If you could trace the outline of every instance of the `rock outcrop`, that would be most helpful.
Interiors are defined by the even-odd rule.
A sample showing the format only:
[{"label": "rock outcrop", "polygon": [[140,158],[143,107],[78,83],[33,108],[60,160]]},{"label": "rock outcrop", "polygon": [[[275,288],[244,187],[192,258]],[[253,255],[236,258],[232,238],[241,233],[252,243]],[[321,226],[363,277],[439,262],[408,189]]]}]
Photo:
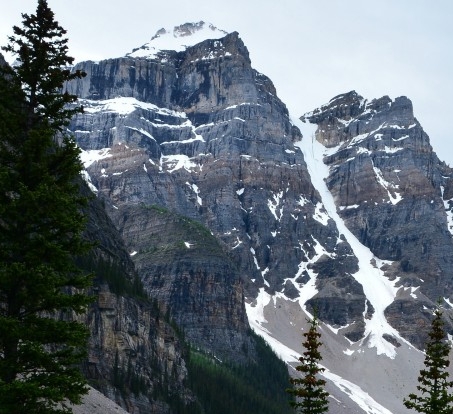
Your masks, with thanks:
[{"label": "rock outcrop", "polygon": [[385,273],[400,289],[394,302],[386,309],[388,321],[411,342],[422,347],[426,338],[423,334],[430,322],[432,308],[439,298],[449,303],[452,298],[453,243],[451,229],[451,189],[452,170],[440,161],[430,145],[428,136],[414,116],[411,100],[403,96],[392,100],[387,96],[368,102],[354,91],[334,98],[329,103],[303,117],[310,122],[318,125],[316,139],[329,149],[324,162],[330,169],[327,185],[333,195],[340,215],[350,230],[380,259],[387,261]]}]

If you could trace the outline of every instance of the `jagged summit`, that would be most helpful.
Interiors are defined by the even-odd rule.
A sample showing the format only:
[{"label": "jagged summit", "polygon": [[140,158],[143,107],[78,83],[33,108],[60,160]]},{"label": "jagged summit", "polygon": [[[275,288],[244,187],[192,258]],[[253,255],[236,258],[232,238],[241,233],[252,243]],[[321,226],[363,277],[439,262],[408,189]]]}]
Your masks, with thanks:
[{"label": "jagged summit", "polygon": [[219,29],[212,24],[202,21],[194,23],[186,23],[175,27],[171,29],[162,28],[156,32],[149,42],[136,49],[126,55],[130,57],[139,58],[155,59],[160,51],[166,50],[183,51],[189,46],[193,46],[207,39],[217,39],[222,38],[228,34],[226,31]]}]

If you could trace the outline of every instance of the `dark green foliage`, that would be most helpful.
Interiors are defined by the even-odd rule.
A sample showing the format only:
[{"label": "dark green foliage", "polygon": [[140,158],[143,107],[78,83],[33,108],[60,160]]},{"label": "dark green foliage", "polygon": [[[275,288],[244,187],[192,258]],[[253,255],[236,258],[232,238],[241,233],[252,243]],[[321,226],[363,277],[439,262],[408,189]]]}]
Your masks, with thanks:
[{"label": "dark green foliage", "polygon": [[303,344],[305,350],[299,359],[300,363],[295,369],[302,374],[300,378],[291,378],[291,382],[294,386],[286,391],[296,398],[289,403],[299,412],[305,414],[316,414],[328,412],[328,393],[325,389],[326,381],[318,377],[325,369],[319,366],[319,362],[323,359],[319,349],[322,344],[319,340],[321,336],[317,329],[318,324],[315,316],[310,323],[310,329],[302,335],[306,338]]},{"label": "dark green foliage", "polygon": [[89,248],[82,236],[85,220],[81,211],[87,200],[80,196],[78,182],[81,169],[78,150],[73,141],[60,133],[70,116],[81,108],[69,110],[64,105],[75,101],[75,97],[61,92],[64,82],[83,75],[60,69],[73,61],[66,54],[66,39],[62,38],[65,32],[53,19],[53,14],[45,1],[38,1],[36,15],[23,15],[23,27],[13,27],[15,35],[9,38],[10,43],[3,49],[17,54],[19,64],[16,68],[2,67],[0,72],[0,413],[66,413],[71,411],[62,401],[79,402],[81,396],[86,390],[85,382],[77,366],[86,351],[87,328],[74,321],[73,314],[83,312],[90,299],[81,290],[89,285],[90,277],[75,266],[74,255],[83,255]]},{"label": "dark green foliage", "polygon": [[9,44],[2,49],[17,56],[18,66],[13,69],[4,68],[9,77],[19,81],[26,97],[25,113],[27,132],[38,124],[47,123],[51,130],[61,130],[67,125],[74,114],[83,110],[79,107],[68,108],[68,104],[76,102],[77,97],[61,91],[65,82],[83,77],[85,73],[78,71],[73,73],[67,68],[75,60],[67,55],[68,50],[66,32],[54,19],[54,14],[48,5],[46,0],[38,0],[36,14],[23,14],[23,27],[13,26],[14,35],[9,37]]},{"label": "dark green foliage", "polygon": [[147,252],[156,256],[164,256],[169,253],[177,254],[178,251],[186,252],[187,250],[183,240],[192,241],[196,241],[191,251],[192,256],[197,253],[204,256],[215,255],[221,255],[225,254],[223,249],[218,240],[214,237],[209,229],[201,223],[197,221],[173,212],[160,206],[155,205],[147,206],[142,204],[142,207],[150,210],[159,215],[160,219],[168,222],[172,229],[172,234],[162,235],[162,238],[168,242],[159,242],[157,246]]},{"label": "dark green foliage", "polygon": [[416,388],[422,396],[412,393],[404,400],[404,404],[407,408],[416,410],[417,412],[429,414],[445,414],[453,412],[453,396],[451,389],[453,386],[453,381],[448,381],[449,375],[447,369],[450,363],[449,359],[450,345],[446,339],[446,335],[443,327],[442,312],[438,307],[435,312],[435,317],[432,323],[429,339],[426,345],[425,368],[421,370],[418,379],[419,384]]},{"label": "dark green foliage", "polygon": [[144,289],[143,284],[137,274],[129,276],[121,264],[117,263],[113,258],[107,259],[90,254],[81,257],[77,259],[77,264],[85,271],[93,274],[97,283],[107,283],[112,293],[119,295],[133,297],[143,299],[148,299],[148,296]]},{"label": "dark green foliage", "polygon": [[205,354],[192,350],[190,354],[190,359],[188,364],[189,374],[189,387],[196,395],[200,405],[190,407],[191,411],[180,411],[186,413],[223,414],[282,414],[291,412],[284,389],[288,381],[288,373],[286,365],[280,360],[276,356],[263,339],[254,335],[258,360],[245,365],[234,365],[221,362]]},{"label": "dark green foliage", "polygon": [[115,359],[112,376],[112,385],[121,392],[122,395],[125,396],[130,392],[137,396],[141,394],[146,395],[148,390],[148,387],[145,378],[139,375],[134,372],[131,359],[129,358],[127,368],[124,364],[120,365],[118,355],[118,351],[115,356]]}]

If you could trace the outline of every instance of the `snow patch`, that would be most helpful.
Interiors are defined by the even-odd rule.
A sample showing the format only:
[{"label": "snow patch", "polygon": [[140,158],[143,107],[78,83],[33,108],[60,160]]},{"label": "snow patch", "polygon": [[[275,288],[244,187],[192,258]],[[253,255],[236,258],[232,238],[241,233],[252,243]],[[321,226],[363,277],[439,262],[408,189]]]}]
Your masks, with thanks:
[{"label": "snow patch", "polygon": [[401,137],[396,139],[394,138],[391,139],[396,142],[398,141],[402,141],[410,137],[408,136],[410,135],[405,135]]},{"label": "snow patch", "polygon": [[[157,59],[159,52],[164,50],[183,51],[188,47],[193,46],[207,39],[218,39],[226,36],[227,32],[220,30],[211,24],[200,21],[196,23],[189,23],[169,29],[162,28],[153,36],[149,42],[127,54],[126,56],[136,58]],[[221,42],[217,42],[213,45],[217,48],[222,47]],[[208,55],[205,59],[209,59]]]},{"label": "snow patch", "polygon": [[[398,188],[400,186],[390,183],[384,179],[382,172],[379,168],[375,167],[373,160],[371,160],[376,177],[379,184],[387,191],[390,202],[394,205],[398,203],[403,199],[399,192],[394,191],[394,189]],[[391,191],[389,191],[393,189],[393,194]]]},{"label": "snow patch", "polygon": [[451,235],[452,234],[453,236],[453,213],[451,208],[450,207],[450,201],[452,200],[443,200],[445,187],[441,186],[441,191],[442,199],[443,201],[446,214],[447,222],[447,227]]},{"label": "snow patch", "polygon": [[282,217],[283,211],[283,207],[282,207],[278,210],[277,210],[283,197],[283,191],[279,191],[281,192],[272,195],[272,199],[268,199],[268,207],[272,214],[278,222],[279,221],[280,221]]},{"label": "snow patch", "polygon": [[403,148],[395,147],[391,147],[385,146],[384,148],[384,152],[389,153],[387,154],[392,154],[403,150]]},{"label": "snow patch", "polygon": [[149,138],[155,141],[156,141],[154,137],[148,132],[142,128],[136,128],[128,126],[125,126],[125,128],[136,131],[143,135],[144,135]]},{"label": "snow patch", "polygon": [[362,408],[367,414],[392,414],[392,412],[385,408],[372,398],[369,394],[364,391],[357,385],[333,373],[326,368],[322,375],[327,379],[331,380],[340,390],[349,396],[349,398]]},{"label": "snow patch", "polygon": [[264,276],[265,276],[267,272],[268,274],[269,268],[267,268],[263,271],[261,271],[261,269],[258,263],[258,261],[256,257],[256,253],[254,249],[255,248],[250,247],[250,251],[252,255],[253,259],[255,265],[257,270],[260,271],[263,278],[264,284],[269,287],[270,286],[268,282],[266,280]]},{"label": "snow patch", "polygon": [[118,97],[111,99],[98,101],[96,100],[81,99],[80,101],[84,108],[84,113],[91,114],[101,112],[112,112],[124,116],[129,114],[138,109],[141,109],[155,112],[159,114],[180,118],[188,118],[184,112],[178,112],[165,108],[161,108],[153,104],[145,102],[142,102],[133,97]]},{"label": "snow patch", "polygon": [[104,149],[96,150],[81,150],[79,157],[81,161],[84,166],[84,168],[87,168],[95,162],[112,156],[112,154],[110,154],[110,148],[102,148]]},{"label": "snow patch", "polygon": [[161,167],[165,166],[170,173],[171,173],[180,169],[184,169],[189,172],[192,172],[193,169],[197,167],[197,164],[191,161],[191,160],[187,155],[179,154],[169,155],[166,156],[162,155],[161,160]]},{"label": "snow patch", "polygon": [[202,200],[200,196],[199,197],[200,191],[197,185],[195,184],[191,184],[188,182],[186,182],[186,186],[187,184],[194,192],[196,194],[197,200],[198,205],[202,206]]},{"label": "snow patch", "polygon": [[298,202],[297,203],[301,206],[303,207],[304,206],[309,203],[310,203],[310,201],[302,195],[299,198]]},{"label": "snow patch", "polygon": [[315,212],[313,216],[314,219],[322,224],[322,225],[327,226],[330,218],[327,213],[322,204],[323,203],[318,202],[315,208]]},{"label": "snow patch", "polygon": [[92,183],[91,178],[87,171],[86,170],[82,170],[81,173],[81,175],[84,180],[87,184],[90,190],[95,194],[99,193],[98,192],[98,190]]},{"label": "snow patch", "polygon": [[453,308],[453,303],[451,302],[449,298],[445,298],[445,297],[443,298],[446,303],[452,308]]},{"label": "snow patch", "polygon": [[351,148],[356,145],[360,143],[380,130],[384,125],[384,123],[383,123],[376,129],[370,132],[362,134],[356,135],[358,136],[353,137],[349,143],[346,148]]},{"label": "snow patch", "polygon": [[243,243],[239,238],[240,237],[236,236],[236,244],[232,247],[232,251],[233,250],[237,248]]},{"label": "snow patch", "polygon": [[361,207],[357,204],[353,204],[355,205],[344,206],[340,206],[339,209],[341,211],[347,209],[355,209]]},{"label": "snow patch", "polygon": [[[265,292],[264,288],[260,288],[255,303],[246,303],[246,311],[251,328],[267,342],[273,350],[281,359],[289,364],[294,363],[298,363],[301,356],[298,352],[286,346],[273,337],[272,334],[265,326],[268,322],[264,316],[264,308],[271,304],[272,296]],[[321,367],[326,370],[321,374],[330,381],[339,389],[346,394],[368,414],[393,414],[377,402],[357,385],[333,373],[325,367]],[[346,350],[345,354],[349,355],[353,352]]]}]

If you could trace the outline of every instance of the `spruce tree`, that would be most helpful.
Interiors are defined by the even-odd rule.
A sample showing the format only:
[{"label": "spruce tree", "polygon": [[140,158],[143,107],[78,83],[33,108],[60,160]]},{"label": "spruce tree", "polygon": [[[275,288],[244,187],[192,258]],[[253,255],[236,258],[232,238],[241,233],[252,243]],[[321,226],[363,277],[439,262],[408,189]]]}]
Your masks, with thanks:
[{"label": "spruce tree", "polygon": [[453,411],[453,395],[450,390],[453,386],[453,381],[449,381],[449,374],[447,371],[449,364],[450,345],[446,338],[445,332],[443,328],[442,311],[437,307],[432,323],[428,341],[426,345],[426,354],[424,363],[425,368],[421,370],[418,379],[419,384],[417,389],[421,395],[412,393],[404,400],[404,404],[407,408],[416,410],[417,412],[429,414],[451,414]]},{"label": "spruce tree", "polygon": [[64,92],[65,83],[84,75],[79,72],[71,73],[68,67],[74,60],[67,56],[66,33],[54,19],[54,15],[45,0],[39,0],[35,14],[23,14],[22,27],[13,26],[14,34],[3,49],[16,55],[18,64],[13,68],[6,66],[0,67],[0,413],[70,413],[67,402],[78,403],[87,389],[85,381],[77,365],[86,353],[87,328],[75,320],[75,314],[85,311],[90,300],[84,292],[91,278],[76,267],[74,257],[85,253],[90,246],[83,238],[85,219],[82,210],[87,200],[80,195],[79,179],[82,167],[79,158],[79,151],[71,137],[66,136],[65,128],[73,114],[83,109],[75,106],[76,97]]},{"label": "spruce tree", "polygon": [[303,334],[305,341],[303,344],[305,350],[299,359],[300,365],[296,366],[296,370],[301,373],[301,378],[290,378],[293,387],[287,390],[290,394],[294,396],[295,400],[290,402],[297,412],[305,414],[318,414],[328,412],[328,399],[329,394],[325,389],[326,381],[318,377],[325,369],[318,364],[323,359],[319,349],[322,344],[319,339],[321,335],[318,331],[318,324],[316,316],[311,320],[309,330]]}]

